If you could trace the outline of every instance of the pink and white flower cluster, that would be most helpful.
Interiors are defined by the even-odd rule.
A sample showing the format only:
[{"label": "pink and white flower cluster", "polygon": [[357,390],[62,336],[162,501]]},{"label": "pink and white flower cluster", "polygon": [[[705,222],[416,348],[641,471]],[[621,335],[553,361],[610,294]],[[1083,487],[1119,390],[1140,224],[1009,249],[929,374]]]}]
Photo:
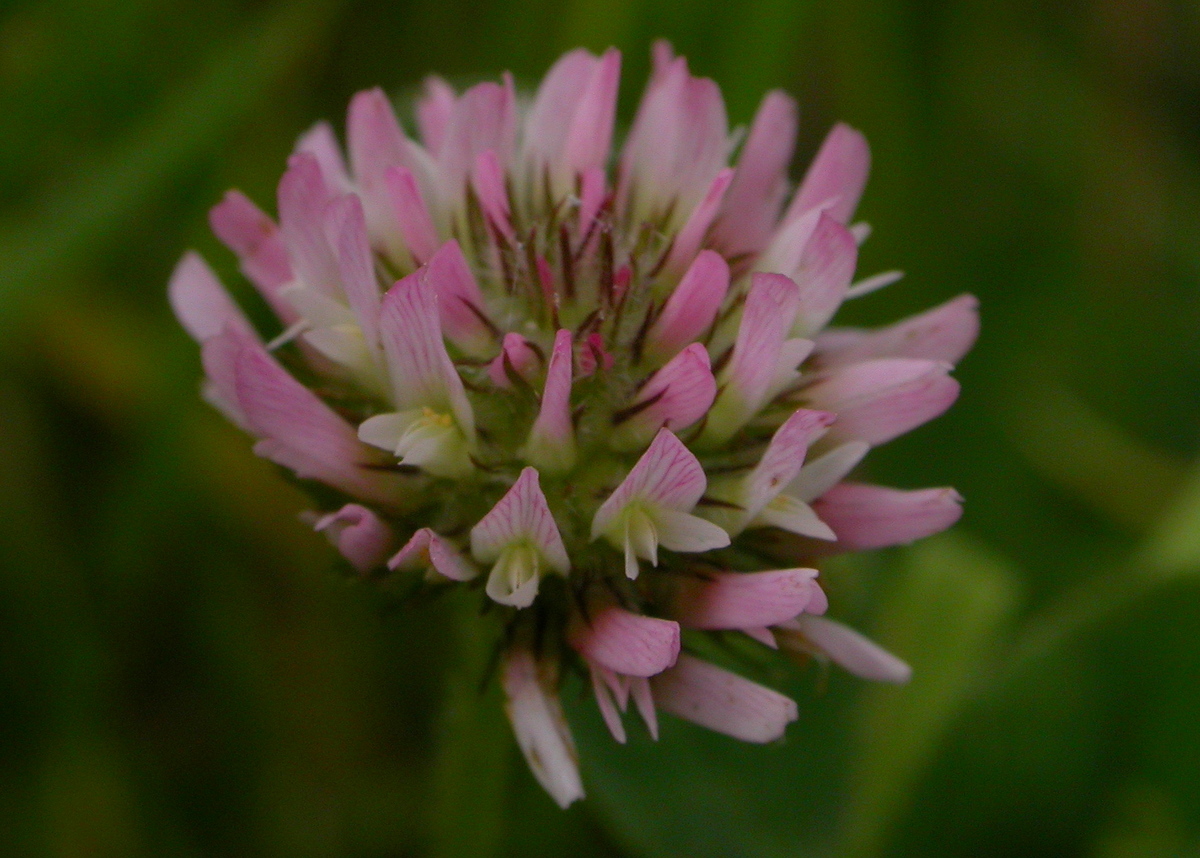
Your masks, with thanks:
[{"label": "pink and white flower cluster", "polygon": [[871,680],[905,681],[907,665],[831,618],[814,563],[826,554],[907,543],[949,527],[960,515],[960,500],[952,489],[901,490],[847,480],[866,452],[944,412],[959,392],[948,372],[976,339],[976,302],[968,295],[881,330],[826,328],[842,303],[898,280],[892,272],[853,282],[858,249],[870,230],[852,219],[868,175],[869,151],[861,133],[836,125],[789,199],[797,107],[781,92],[768,93],[744,138],[730,131],[719,89],[659,43],[651,79],[618,155],[610,156],[621,56],[574,51],[559,59],[531,98],[520,96],[508,77],[459,92],[433,78],[416,106],[416,139],[406,134],[381,90],[362,91],[350,102],[345,155],[326,123],[301,136],[278,188],[277,221],[233,190],[211,212],[211,225],[280,321],[281,333],[266,342],[197,254],[186,254],[170,279],[170,299],[181,323],[202,346],[206,398],[257,440],[256,452],[342,499],[313,522],[362,574],[417,574],[431,587],[474,587],[499,607],[480,618],[503,649],[499,672],[518,741],[538,779],[563,807],[584,795],[575,752],[557,693],[565,668],[589,677],[602,716],[618,742],[627,738],[622,717],[631,699],[652,736],[661,710],[750,742],[775,741],[798,713],[792,699],[691,654],[697,635],[741,633],[769,648],[827,659]]}]

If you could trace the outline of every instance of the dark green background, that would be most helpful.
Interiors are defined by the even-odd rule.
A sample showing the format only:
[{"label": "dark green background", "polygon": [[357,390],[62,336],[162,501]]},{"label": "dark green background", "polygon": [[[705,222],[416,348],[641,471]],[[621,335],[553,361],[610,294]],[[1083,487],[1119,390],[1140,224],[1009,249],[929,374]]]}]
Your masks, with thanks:
[{"label": "dark green background", "polygon": [[[36,0],[3,4],[0,39],[0,854],[17,856],[786,855],[847,856],[1178,856],[1200,854],[1200,401],[1200,9],[1196,4],[1127,0],[893,0],[786,0],[294,2]],[[832,565],[826,575],[838,615],[852,618],[914,664],[917,678],[906,689],[870,688],[837,672],[783,670],[769,678],[798,697],[801,715],[782,746],[747,747],[667,718],[657,747],[636,730],[628,748],[612,745],[577,685],[566,688],[591,799],[561,814],[524,771],[491,696],[461,695],[445,716],[441,691],[468,657],[452,628],[464,608],[449,601],[399,608],[338,576],[330,549],[295,521],[306,502],[197,396],[198,352],[170,317],[162,290],[182,250],[198,247],[243,296],[232,259],[207,232],[205,210],[234,185],[271,207],[275,183],[295,135],[323,116],[339,125],[352,92],[379,83],[403,101],[429,70],[462,83],[510,69],[529,86],[565,48],[616,44],[626,53],[621,113],[628,119],[659,35],[722,85],[733,122],[747,122],[763,90],[781,85],[802,102],[800,168],[838,117],[869,135],[876,166],[861,212],[877,229],[862,253],[862,274],[900,266],[907,280],[846,309],[841,320],[878,324],[969,290],[982,298],[984,336],[958,372],[965,392],[951,414],[872,455],[873,476],[904,487],[953,483],[968,499],[962,525],[943,539]]]}]

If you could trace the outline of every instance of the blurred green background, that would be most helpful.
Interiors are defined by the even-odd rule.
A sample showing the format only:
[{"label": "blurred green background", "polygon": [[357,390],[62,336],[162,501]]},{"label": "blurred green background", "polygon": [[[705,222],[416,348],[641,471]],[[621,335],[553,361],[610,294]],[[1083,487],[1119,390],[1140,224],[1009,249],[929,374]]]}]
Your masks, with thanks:
[{"label": "blurred green background", "polygon": [[[0,854],[18,856],[876,856],[1200,856],[1200,30],[1200,5],[1149,0],[575,0],[275,0],[9,0],[0,11],[0,812]],[[560,813],[524,771],[492,693],[440,705],[446,678],[462,672],[451,601],[401,607],[339,576],[330,549],[295,520],[306,499],[249,451],[249,442],[198,399],[198,351],[169,315],[163,287],[182,250],[197,247],[244,296],[232,257],[207,232],[205,210],[234,185],[269,207],[292,140],[319,117],[340,124],[351,93],[379,83],[403,102],[432,70],[461,83],[509,69],[530,86],[560,52],[577,45],[625,51],[622,114],[628,119],[660,35],[724,88],[733,122],[746,123],[765,89],[786,87],[803,106],[798,173],[835,118],[862,128],[872,142],[876,166],[861,213],[876,226],[859,271],[905,268],[907,280],[846,309],[839,321],[878,324],[969,290],[982,298],[984,337],[959,370],[965,393],[949,415],[872,455],[872,477],[901,487],[954,484],[967,498],[965,519],[953,533],[917,546],[833,563],[826,573],[837,614],[857,622],[914,664],[910,687],[875,689],[837,672],[781,670],[772,680],[799,699],[801,716],[782,745],[751,748],[668,718],[657,746],[640,734],[615,747],[579,687],[566,688],[590,800]]]}]

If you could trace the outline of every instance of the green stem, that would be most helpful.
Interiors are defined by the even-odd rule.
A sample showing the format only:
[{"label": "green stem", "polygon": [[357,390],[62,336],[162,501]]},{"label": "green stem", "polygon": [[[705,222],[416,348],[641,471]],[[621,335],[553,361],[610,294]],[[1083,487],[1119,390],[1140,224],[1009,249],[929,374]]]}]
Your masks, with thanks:
[{"label": "green stem", "polygon": [[510,727],[502,709],[499,683],[489,675],[496,640],[488,632],[488,625],[480,621],[475,597],[460,598],[454,619],[453,650],[446,672],[432,781],[431,813],[429,823],[429,854],[437,858],[485,858],[498,854],[504,833],[505,803],[513,746]]}]

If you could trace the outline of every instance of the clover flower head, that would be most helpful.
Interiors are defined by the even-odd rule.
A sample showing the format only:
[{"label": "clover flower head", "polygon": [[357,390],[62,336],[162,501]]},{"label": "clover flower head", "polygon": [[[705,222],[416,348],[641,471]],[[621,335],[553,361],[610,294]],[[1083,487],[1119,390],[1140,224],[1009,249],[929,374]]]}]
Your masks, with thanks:
[{"label": "clover flower head", "polygon": [[540,783],[563,807],[584,795],[573,741],[557,695],[565,671],[586,675],[611,735],[623,743],[630,699],[654,738],[662,710],[750,742],[775,741],[798,713],[792,699],[693,654],[704,634],[737,633],[786,654],[830,660],[869,679],[899,682],[909,677],[904,663],[831,618],[815,564],[824,555],[909,542],[949,527],[961,512],[953,489],[898,490],[847,479],[868,451],[942,413],[958,395],[950,368],[972,346],[977,330],[976,302],[969,295],[881,330],[827,327],[842,304],[899,279],[893,271],[854,282],[858,250],[870,229],[852,220],[867,179],[869,152],[864,136],[845,125],[834,126],[796,189],[788,182],[798,114],[788,95],[768,93],[745,136],[730,132],[720,91],[660,42],[646,91],[618,154],[612,151],[621,55],[572,50],[527,97],[507,77],[459,92],[432,78],[415,108],[416,135],[403,128],[381,90],[362,91],[350,103],[344,152],[330,126],[321,123],[300,138],[278,187],[277,221],[235,190],[211,210],[211,225],[280,322],[268,339],[251,324],[198,254],[186,254],[171,277],[169,297],[182,324],[202,346],[206,399],[257,440],[255,451],[340,500],[309,520],[363,576],[413,575],[421,588],[469,588],[496,608],[480,617],[500,646],[499,675],[518,742]]}]

